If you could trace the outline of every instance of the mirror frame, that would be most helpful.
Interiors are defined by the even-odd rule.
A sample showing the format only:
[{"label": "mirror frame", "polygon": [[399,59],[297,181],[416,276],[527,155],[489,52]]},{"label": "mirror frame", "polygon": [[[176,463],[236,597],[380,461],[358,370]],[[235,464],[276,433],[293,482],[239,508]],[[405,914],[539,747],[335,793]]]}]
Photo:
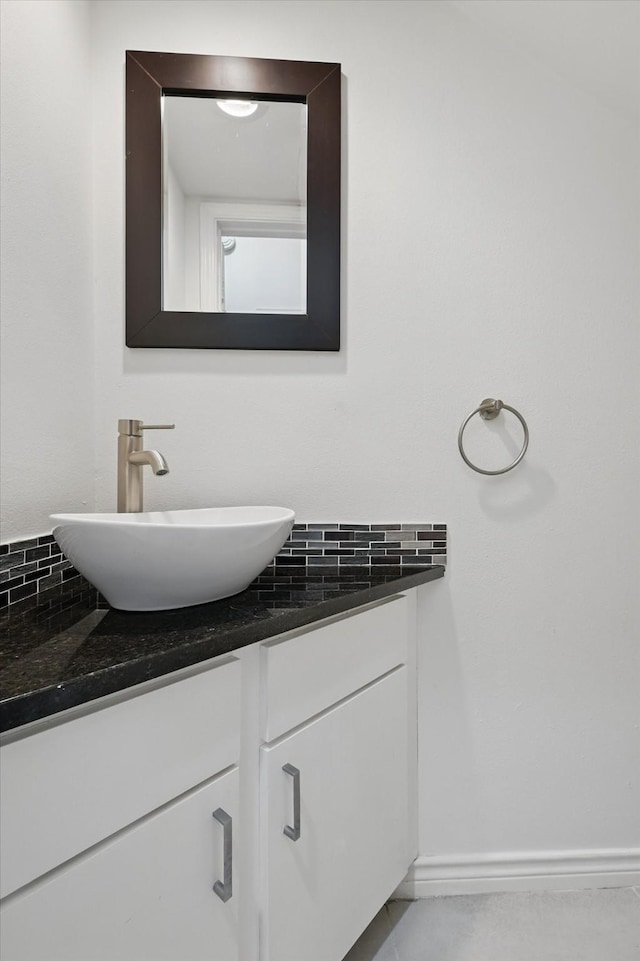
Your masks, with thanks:
[{"label": "mirror frame", "polygon": [[[126,345],[131,348],[211,348],[334,351],[340,350],[340,220],[341,64],[133,51],[126,51]],[[221,96],[306,103],[307,107],[307,314],[262,314],[174,311],[162,310],[162,94],[203,97]]]}]

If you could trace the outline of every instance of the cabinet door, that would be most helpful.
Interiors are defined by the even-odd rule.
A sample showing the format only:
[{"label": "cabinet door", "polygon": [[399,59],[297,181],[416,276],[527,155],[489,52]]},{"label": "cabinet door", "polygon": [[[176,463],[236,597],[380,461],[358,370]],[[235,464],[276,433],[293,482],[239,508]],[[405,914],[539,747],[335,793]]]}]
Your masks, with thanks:
[{"label": "cabinet door", "polygon": [[134,688],[125,699],[75,717],[38,732],[4,745],[0,750],[0,832],[3,854],[0,870],[1,897],[6,896],[112,835],[237,762],[239,754],[241,669],[239,659],[222,658],[188,677],[174,676],[152,689]]},{"label": "cabinet door", "polygon": [[233,818],[232,834],[238,809],[238,768],[234,768],[177,799],[24,890],[6,898],[1,907],[1,956],[4,961],[197,961],[237,961],[237,878],[233,875],[231,897],[224,902],[212,889],[216,881],[224,882],[224,825],[212,813],[221,809]]},{"label": "cabinet door", "polygon": [[[409,775],[406,667],[399,667],[290,735],[261,748],[262,844],[264,922],[261,933],[263,961],[340,961],[406,873],[409,866]],[[285,827],[296,828],[294,807],[296,780],[299,787],[299,837]]]}]

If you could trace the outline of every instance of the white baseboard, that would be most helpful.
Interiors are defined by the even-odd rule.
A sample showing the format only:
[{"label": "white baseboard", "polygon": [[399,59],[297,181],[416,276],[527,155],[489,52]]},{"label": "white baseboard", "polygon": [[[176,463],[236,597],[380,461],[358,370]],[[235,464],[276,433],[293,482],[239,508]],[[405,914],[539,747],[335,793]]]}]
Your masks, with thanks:
[{"label": "white baseboard", "polygon": [[594,849],[580,851],[522,852],[502,854],[439,856],[421,856],[417,858],[404,880],[393,894],[394,899],[413,899],[451,894],[472,894],[493,892],[581,889],[590,888],[635,886],[640,884],[640,849]]}]

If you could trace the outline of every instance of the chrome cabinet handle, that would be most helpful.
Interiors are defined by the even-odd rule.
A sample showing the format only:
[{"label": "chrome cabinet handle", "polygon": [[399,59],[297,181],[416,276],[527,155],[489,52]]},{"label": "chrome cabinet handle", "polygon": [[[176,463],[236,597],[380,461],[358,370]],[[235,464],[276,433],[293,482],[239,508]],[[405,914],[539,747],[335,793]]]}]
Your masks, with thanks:
[{"label": "chrome cabinet handle", "polygon": [[232,896],[232,817],[221,808],[217,808],[213,813],[213,817],[223,826],[223,881],[217,880],[213,886],[213,890],[223,902],[227,902]]},{"label": "chrome cabinet handle", "polygon": [[289,763],[283,765],[282,770],[293,778],[293,801],[294,821],[293,828],[289,825],[285,825],[282,832],[293,841],[297,841],[300,837],[301,832],[300,811],[300,770]]}]

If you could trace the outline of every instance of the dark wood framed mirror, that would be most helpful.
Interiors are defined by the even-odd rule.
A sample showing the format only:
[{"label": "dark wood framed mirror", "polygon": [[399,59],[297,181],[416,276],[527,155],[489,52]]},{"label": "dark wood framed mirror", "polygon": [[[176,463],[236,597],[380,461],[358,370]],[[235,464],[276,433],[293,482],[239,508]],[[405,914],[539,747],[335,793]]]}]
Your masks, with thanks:
[{"label": "dark wood framed mirror", "polygon": [[[130,51],[126,55],[126,342],[129,347],[272,349],[281,350],[340,350],[340,207],[341,77],[340,64]],[[224,276],[225,255],[246,243],[250,235],[254,249],[286,251],[287,262],[296,262],[298,293],[289,293],[270,261],[260,267],[274,289],[253,307],[244,306],[248,274],[239,283],[236,305],[229,309],[232,272]],[[185,115],[193,108],[210,112],[195,114],[193,144],[181,131],[179,116],[172,134],[177,151],[184,155],[185,171],[191,159],[208,169],[227,152],[224,143],[236,144],[240,152],[227,159],[230,183],[222,197],[219,189],[226,174],[215,173],[213,186],[203,186],[196,173],[180,172],[184,182],[192,180],[192,187],[171,188],[178,179],[169,167],[165,125],[178,106]],[[238,121],[245,126],[224,129],[226,104],[239,104],[240,113],[255,112],[271,138],[275,129],[297,129],[298,145],[282,155],[254,137],[259,127],[252,117]],[[263,168],[269,184],[257,197],[232,178],[248,159]],[[292,169],[288,184],[276,186],[274,176]],[[170,212],[176,208],[181,234],[169,224]],[[194,267],[186,266],[188,250],[196,250]],[[178,268],[168,260],[168,250],[176,248]],[[292,177],[300,185],[298,195],[290,197]],[[280,243],[263,244],[263,237],[278,238]],[[223,128],[230,141],[221,140]]]}]

